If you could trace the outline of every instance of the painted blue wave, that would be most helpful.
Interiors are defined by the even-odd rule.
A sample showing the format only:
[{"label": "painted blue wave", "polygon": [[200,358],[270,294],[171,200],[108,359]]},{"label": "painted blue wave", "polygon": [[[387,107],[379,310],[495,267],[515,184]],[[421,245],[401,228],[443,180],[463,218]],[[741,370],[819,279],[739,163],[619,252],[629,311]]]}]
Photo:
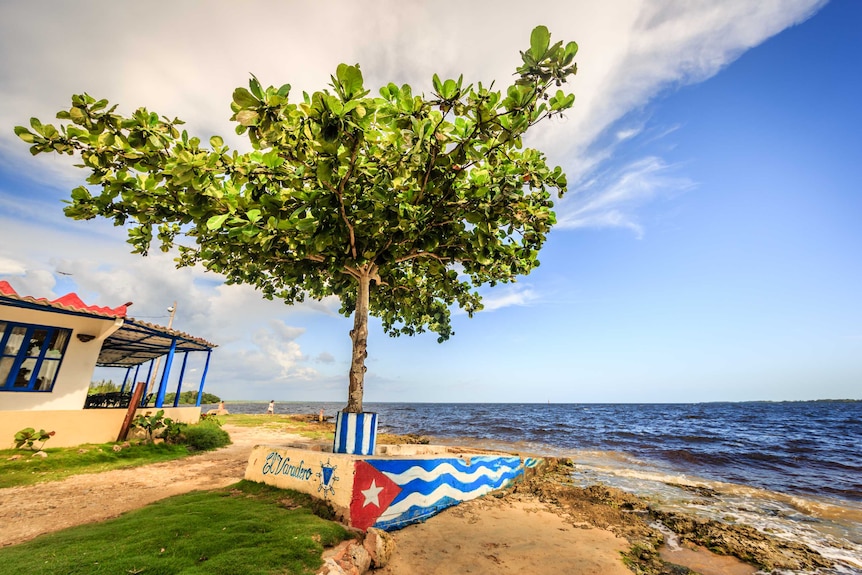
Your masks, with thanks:
[{"label": "painted blue wave", "polygon": [[[459,504],[461,501],[455,499],[450,497],[443,497],[436,502],[433,506],[426,507],[420,506],[413,506],[393,518],[385,519],[378,519],[374,526],[377,528],[388,531],[401,528],[416,523],[423,522],[432,516],[449,507]],[[384,513],[383,517],[387,514]]]},{"label": "painted blue wave", "polygon": [[418,493],[424,495],[428,495],[442,485],[447,485],[461,492],[472,492],[483,486],[487,486],[493,489],[501,487],[510,483],[516,478],[522,474],[522,469],[518,467],[513,469],[509,469],[498,477],[494,479],[490,479],[486,477],[481,477],[474,481],[470,482],[464,482],[460,481],[448,474],[443,474],[439,476],[433,481],[425,481],[421,479],[416,479],[401,485],[402,490],[393,501],[392,505],[397,503],[412,493]]},{"label": "painted blue wave", "polygon": [[385,473],[391,473],[397,475],[401,474],[413,467],[418,467],[431,472],[440,465],[446,463],[463,472],[469,472],[482,465],[493,469],[500,466],[517,467],[521,465],[521,459],[516,456],[503,457],[493,456],[479,456],[470,458],[469,464],[462,458],[394,460],[370,459],[365,461],[378,470]]}]

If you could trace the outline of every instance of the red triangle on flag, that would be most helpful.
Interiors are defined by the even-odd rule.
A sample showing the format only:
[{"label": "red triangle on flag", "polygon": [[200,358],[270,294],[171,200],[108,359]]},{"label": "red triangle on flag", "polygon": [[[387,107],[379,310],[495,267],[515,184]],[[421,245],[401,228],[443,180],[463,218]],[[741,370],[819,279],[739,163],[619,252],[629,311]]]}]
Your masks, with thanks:
[{"label": "red triangle on flag", "polygon": [[363,461],[356,461],[352,496],[350,506],[350,522],[353,527],[364,530],[373,525],[377,519],[389,506],[392,501],[402,490],[399,486],[367,462]]}]

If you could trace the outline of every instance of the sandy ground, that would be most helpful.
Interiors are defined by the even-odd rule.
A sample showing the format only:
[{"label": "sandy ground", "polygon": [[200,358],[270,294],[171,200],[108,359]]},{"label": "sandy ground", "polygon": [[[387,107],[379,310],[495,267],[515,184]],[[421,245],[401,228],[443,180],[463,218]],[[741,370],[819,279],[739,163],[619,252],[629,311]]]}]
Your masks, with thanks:
[{"label": "sandy ground", "polygon": [[[619,553],[628,547],[626,541],[607,530],[576,524],[529,493],[515,493],[503,498],[489,496],[451,508],[421,524],[410,526],[393,534],[396,542],[395,553],[389,566],[375,572],[384,575],[418,575],[459,573],[486,574],[515,573],[566,573],[572,575],[626,575],[631,573],[622,563]],[[42,534],[81,524],[105,520],[166,497],[194,490],[223,487],[242,479],[252,446],[259,444],[295,444],[306,441],[299,436],[260,428],[248,428],[224,425],[234,443],[229,447],[183,459],[124,470],[74,476],[62,481],[45,483],[33,486],[0,489],[0,547],[23,542]],[[754,572],[721,570],[716,575]],[[707,568],[701,572],[707,575],[717,572]]]},{"label": "sandy ground", "polygon": [[532,497],[498,499],[490,496],[453,507],[421,524],[413,525],[395,533],[396,553],[389,565],[374,572],[383,575],[422,575],[468,573],[479,575],[515,573],[563,573],[577,575],[632,575],[621,561],[619,552],[628,548],[627,542],[606,530],[575,527]]}]

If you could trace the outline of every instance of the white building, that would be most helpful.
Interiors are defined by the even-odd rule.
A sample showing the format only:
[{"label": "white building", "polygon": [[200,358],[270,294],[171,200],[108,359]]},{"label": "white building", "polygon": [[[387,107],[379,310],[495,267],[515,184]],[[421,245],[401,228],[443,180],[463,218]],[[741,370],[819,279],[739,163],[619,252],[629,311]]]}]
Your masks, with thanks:
[{"label": "white building", "polygon": [[[159,384],[145,400],[166,411],[165,415],[177,421],[193,423],[200,418],[200,400],[206,377],[206,367],[201,375],[197,405],[193,407],[163,406],[171,368],[178,353],[183,355],[177,393],[182,385],[187,355],[192,352],[207,352],[207,368],[210,354],[215,345],[184,333],[136,320],[127,316],[127,304],[115,308],[88,306],[73,292],[53,301],[18,295],[8,282],[0,281],[0,446],[11,448],[15,432],[28,427],[57,432],[50,442],[50,447],[109,442],[116,440],[135,386],[149,381],[154,366],[163,358]],[[95,401],[86,395],[96,366],[127,368],[122,393]],[[148,408],[138,408],[139,412],[146,412]]]}]

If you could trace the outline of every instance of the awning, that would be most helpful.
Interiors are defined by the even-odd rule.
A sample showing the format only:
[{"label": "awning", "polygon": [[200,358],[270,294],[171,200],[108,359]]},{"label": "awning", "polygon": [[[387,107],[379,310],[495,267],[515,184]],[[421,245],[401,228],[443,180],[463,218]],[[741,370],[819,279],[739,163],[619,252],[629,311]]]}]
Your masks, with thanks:
[{"label": "awning", "polygon": [[135,366],[165,355],[169,353],[173,341],[176,340],[175,353],[199,351],[208,351],[218,346],[202,339],[194,337],[184,333],[130,318],[126,318],[123,326],[107,338],[103,343],[96,365],[102,367],[124,367]]},{"label": "awning", "polygon": [[131,318],[126,316],[128,304],[112,308],[86,305],[76,294],[70,293],[54,300],[19,295],[7,281],[0,281],[0,305],[39,310],[104,319],[123,319],[124,324],[104,341],[96,365],[102,367],[127,367],[139,365],[167,354],[171,351],[172,343],[176,341],[174,352],[209,351],[217,346],[207,341],[184,333]]}]

